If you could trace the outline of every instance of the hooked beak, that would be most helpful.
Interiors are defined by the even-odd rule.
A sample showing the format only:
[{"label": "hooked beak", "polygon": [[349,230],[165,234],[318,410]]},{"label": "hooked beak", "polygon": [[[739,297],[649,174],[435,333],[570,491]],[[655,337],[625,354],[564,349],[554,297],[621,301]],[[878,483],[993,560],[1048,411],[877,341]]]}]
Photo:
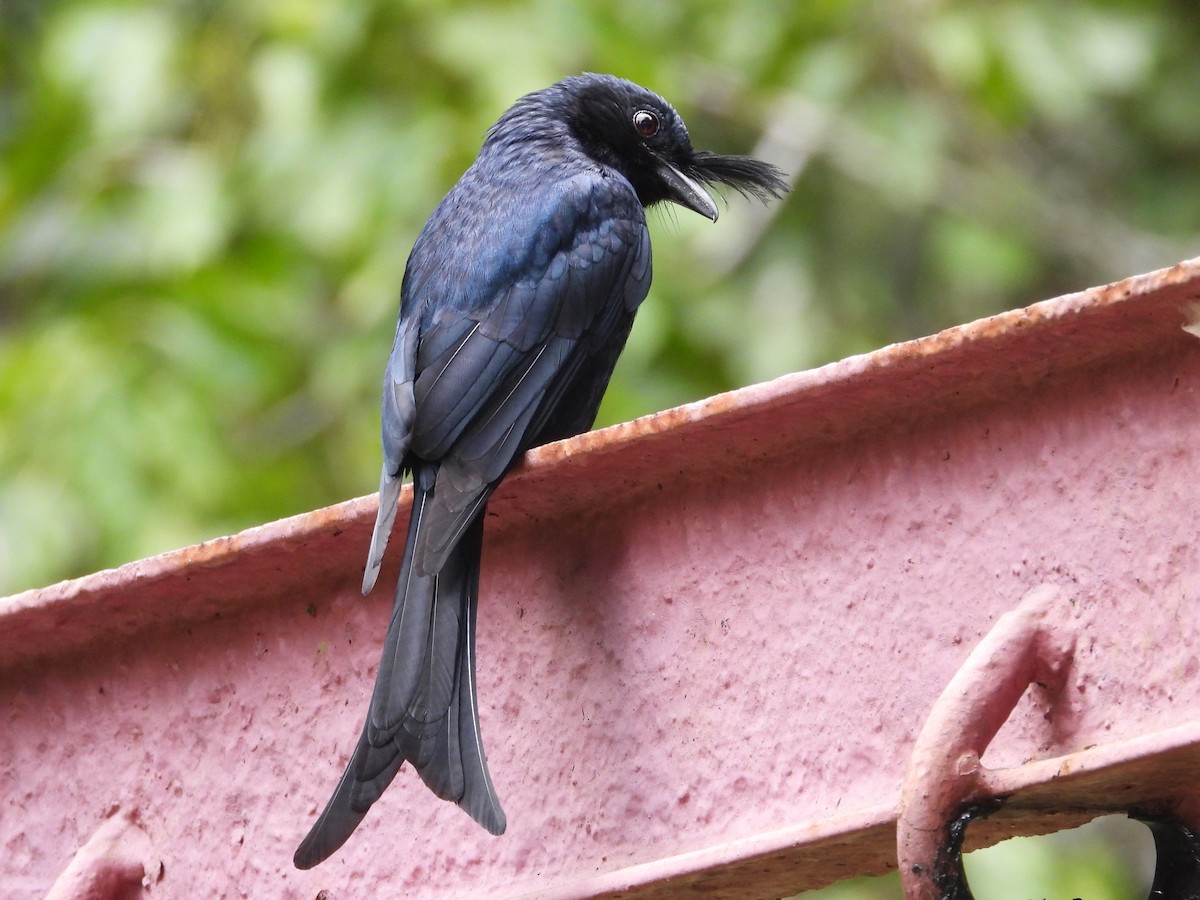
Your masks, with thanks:
[{"label": "hooked beak", "polygon": [[679,168],[664,160],[659,160],[658,173],[668,187],[670,200],[707,218],[714,222],[718,219],[718,209],[712,197],[700,183],[682,172]]}]

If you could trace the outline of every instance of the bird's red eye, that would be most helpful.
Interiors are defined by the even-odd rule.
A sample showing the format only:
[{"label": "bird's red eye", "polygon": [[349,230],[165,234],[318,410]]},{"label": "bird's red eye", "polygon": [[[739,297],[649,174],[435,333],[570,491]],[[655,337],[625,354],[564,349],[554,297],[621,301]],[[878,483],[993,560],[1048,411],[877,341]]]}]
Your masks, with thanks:
[{"label": "bird's red eye", "polygon": [[658,115],[651,111],[643,109],[635,112],[632,118],[632,123],[635,129],[641,137],[646,138],[653,137],[659,131],[660,121]]}]

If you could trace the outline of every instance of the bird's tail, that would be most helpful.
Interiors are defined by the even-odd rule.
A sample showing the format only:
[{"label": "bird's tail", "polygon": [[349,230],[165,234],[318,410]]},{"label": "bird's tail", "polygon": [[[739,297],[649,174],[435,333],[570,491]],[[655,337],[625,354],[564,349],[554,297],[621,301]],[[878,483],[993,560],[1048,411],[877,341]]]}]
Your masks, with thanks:
[{"label": "bird's tail", "polygon": [[295,853],[294,862],[299,869],[312,868],[336,851],[349,837],[407,760],[437,796],[455,802],[492,834],[504,833],[506,822],[489,774],[481,741],[476,696],[475,659],[475,626],[483,526],[483,514],[475,517],[437,575],[419,577],[413,569],[413,552],[432,490],[436,469],[415,472],[414,499],[400,578],[368,715],[356,748],[330,801]]}]

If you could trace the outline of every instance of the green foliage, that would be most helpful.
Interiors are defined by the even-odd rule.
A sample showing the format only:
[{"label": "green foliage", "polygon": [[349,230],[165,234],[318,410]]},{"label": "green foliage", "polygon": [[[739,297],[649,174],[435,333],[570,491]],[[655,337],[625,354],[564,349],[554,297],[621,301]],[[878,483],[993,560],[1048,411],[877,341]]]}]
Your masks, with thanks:
[{"label": "green foliage", "polygon": [[8,0],[0,9],[0,593],[38,585],[372,491],[377,464],[377,386],[390,343],[406,252],[429,211],[474,155],[486,126],[517,96],[578,70],[612,71],[654,87],[677,103],[700,146],[765,155],[798,178],[794,195],[764,211],[734,196],[717,226],[671,210],[656,217],[656,282],[600,417],[606,424],[1190,256],[1200,224],[1197,18],[1176,3],[1097,3],[707,2],[259,0],[250,3]]}]

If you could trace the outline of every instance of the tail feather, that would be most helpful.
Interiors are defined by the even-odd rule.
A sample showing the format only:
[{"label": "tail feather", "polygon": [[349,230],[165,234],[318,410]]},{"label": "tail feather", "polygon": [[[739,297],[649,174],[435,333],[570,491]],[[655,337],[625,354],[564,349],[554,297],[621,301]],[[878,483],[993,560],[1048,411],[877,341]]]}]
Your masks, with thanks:
[{"label": "tail feather", "polygon": [[433,484],[433,472],[418,472],[402,571],[370,707],[359,742],[333,795],[293,858],[297,868],[310,869],[331,855],[346,841],[407,760],[437,796],[455,802],[492,834],[504,833],[506,821],[491,779],[480,739],[474,665],[476,612],[484,516],[480,515],[470,524],[436,576],[418,576],[413,570],[413,550]]},{"label": "tail feather", "polygon": [[[477,604],[471,602],[464,611],[456,680],[457,688],[451,699],[446,720],[435,739],[427,744],[431,754],[430,765],[417,770],[429,788],[440,797],[454,801],[491,834],[500,835],[506,830],[506,819],[488,770],[481,740],[477,704],[475,668],[475,635]],[[480,553],[470,555],[463,567],[453,567],[454,574],[464,578],[463,590],[468,596],[477,597]],[[463,545],[481,546],[483,524],[480,517],[464,534]]]},{"label": "tail feather", "polygon": [[[468,606],[465,622],[464,652],[460,656],[459,688],[451,705],[451,732],[454,728],[453,720],[457,719],[458,751],[451,754],[461,762],[465,781],[459,805],[477,822],[494,835],[503,834],[506,828],[506,818],[493,784],[483,749],[477,705],[475,661],[476,603],[472,602]],[[480,554],[473,556],[473,567],[470,574],[471,596],[477,597]],[[469,530],[464,543],[482,542],[482,517],[479,522]]]},{"label": "tail feather", "polygon": [[294,867],[303,870],[310,869],[325,860],[340,848],[362,821],[370,807],[392,781],[405,760],[400,754],[391,754],[387,763],[379,768],[374,778],[365,782],[359,781],[359,764],[380,749],[370,747],[365,726],[354,752],[330,800],[294,854]]}]

